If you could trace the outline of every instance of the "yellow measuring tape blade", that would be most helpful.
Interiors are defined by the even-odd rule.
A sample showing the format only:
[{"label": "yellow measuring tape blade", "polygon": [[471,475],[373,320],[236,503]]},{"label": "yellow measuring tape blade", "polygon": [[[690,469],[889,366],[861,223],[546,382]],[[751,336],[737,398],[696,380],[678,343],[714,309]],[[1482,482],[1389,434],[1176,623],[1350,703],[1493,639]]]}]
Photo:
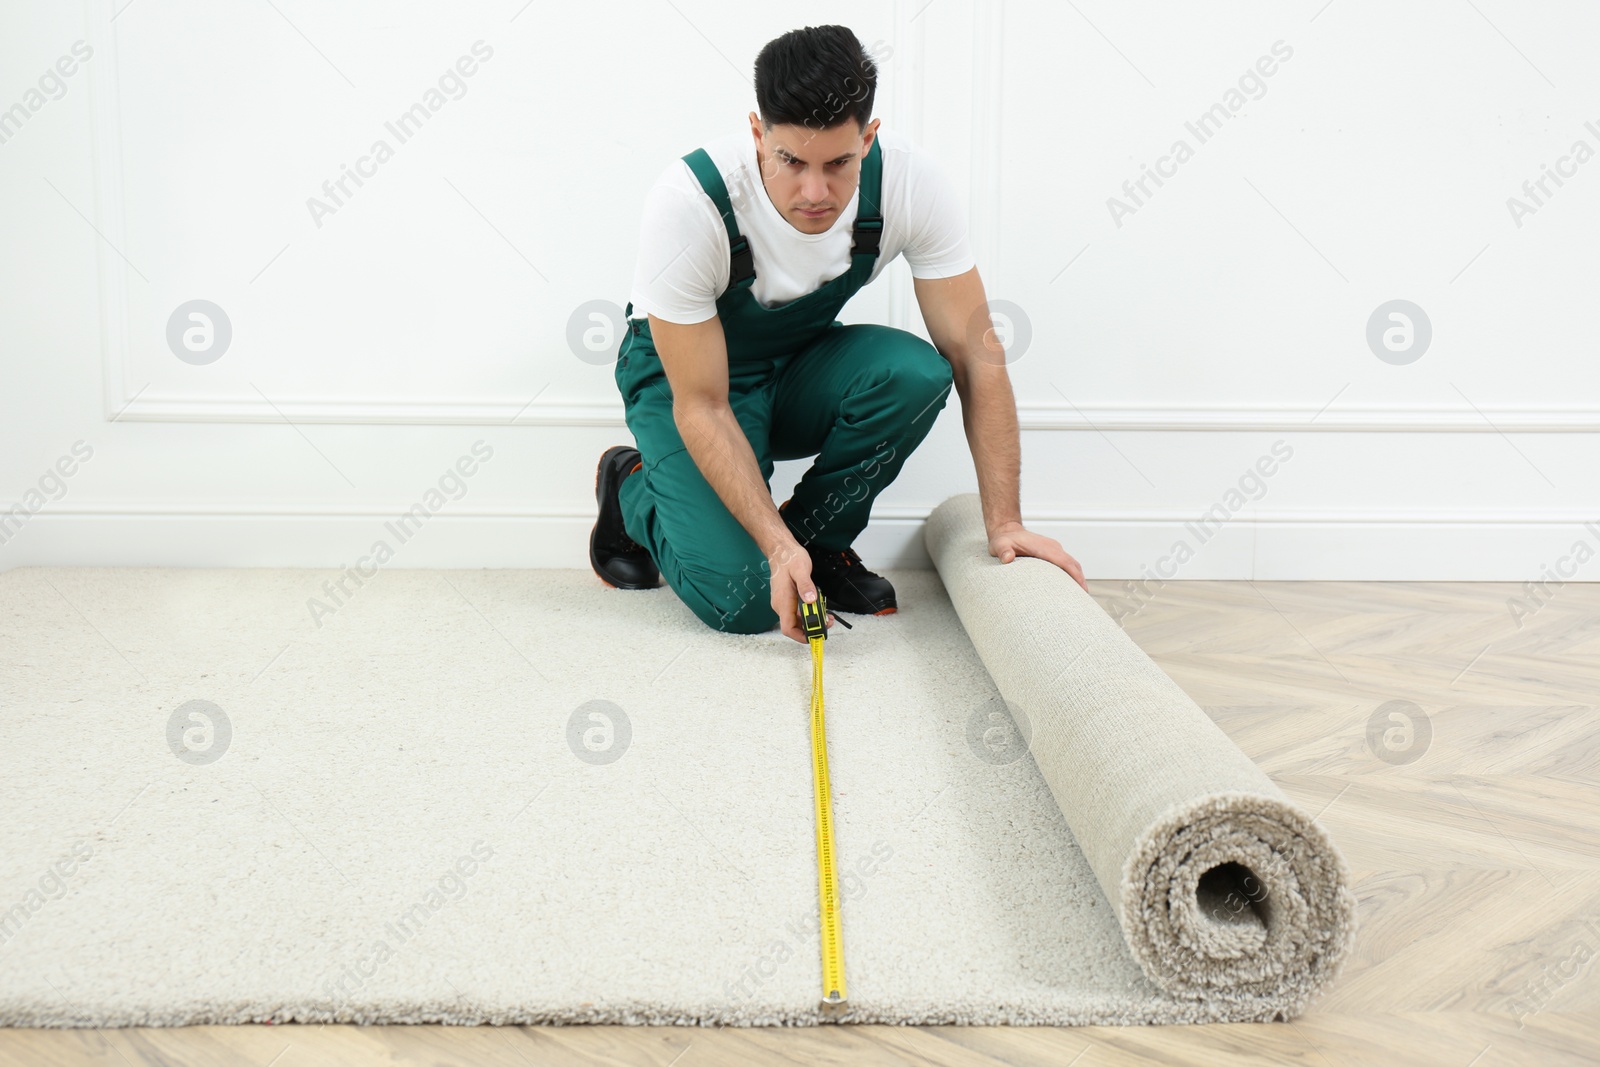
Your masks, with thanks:
[{"label": "yellow measuring tape blade", "polygon": [[[824,636],[809,636],[813,662],[813,689],[811,709],[811,727],[818,862],[823,1001],[829,1004],[840,1004],[846,1000],[840,906],[835,859],[830,782],[827,753],[823,693],[823,652]],[[826,607],[819,603],[813,609],[822,617]],[[802,607],[803,615],[814,607],[808,604]]]}]

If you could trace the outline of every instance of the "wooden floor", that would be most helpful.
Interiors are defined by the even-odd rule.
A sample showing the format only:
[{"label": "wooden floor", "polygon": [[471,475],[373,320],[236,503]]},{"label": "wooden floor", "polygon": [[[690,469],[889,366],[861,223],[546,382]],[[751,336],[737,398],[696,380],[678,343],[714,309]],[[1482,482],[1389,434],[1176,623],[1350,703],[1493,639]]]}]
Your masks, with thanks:
[{"label": "wooden floor", "polygon": [[[757,1063],[1002,1065],[1215,1064],[1421,1064],[1466,1067],[1600,1063],[1600,671],[1600,585],[1568,583],[1519,620],[1507,606],[1518,586],[1487,583],[1170,582],[1123,622],[1129,633],[1289,795],[1325,824],[1354,870],[1360,911],[1357,947],[1338,983],[1311,1012],[1287,1024],[1084,1028],[836,1027],[785,1029],[266,1026],[98,1031],[0,1030],[0,1064],[247,1064],[277,1067],[340,1063],[693,1067]],[[1109,610],[1124,592],[1121,582],[1089,582]]]}]

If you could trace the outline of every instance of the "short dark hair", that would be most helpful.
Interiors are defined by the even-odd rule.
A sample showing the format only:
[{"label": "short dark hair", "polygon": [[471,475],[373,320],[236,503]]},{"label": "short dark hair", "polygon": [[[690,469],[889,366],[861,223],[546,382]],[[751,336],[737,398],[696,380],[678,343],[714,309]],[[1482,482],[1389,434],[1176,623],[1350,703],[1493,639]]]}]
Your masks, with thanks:
[{"label": "short dark hair", "polygon": [[824,25],[793,30],[767,43],[756,58],[754,70],[757,105],[765,131],[776,125],[801,125],[816,130],[835,128],[853,119],[862,131],[871,119],[877,80],[877,65],[848,26]]}]

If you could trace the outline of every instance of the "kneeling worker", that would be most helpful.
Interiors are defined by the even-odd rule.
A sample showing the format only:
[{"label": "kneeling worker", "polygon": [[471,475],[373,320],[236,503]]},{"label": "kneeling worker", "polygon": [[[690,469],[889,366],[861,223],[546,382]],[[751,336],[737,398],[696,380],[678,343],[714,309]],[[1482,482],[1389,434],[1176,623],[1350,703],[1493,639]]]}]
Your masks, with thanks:
[{"label": "kneeling worker", "polygon": [[[966,432],[977,471],[990,552],[1004,563],[1024,554],[1052,561],[1083,585],[1082,569],[1057,541],[1022,527],[1018,493],[1020,451],[1014,400],[954,188],[921,148],[871,119],[877,68],[847,27],[832,25],[795,30],[766,44],[755,62],[756,112],[748,126],[674,161],[648,191],[633,286],[614,374],[637,447],[617,445],[604,452],[595,477],[599,516],[591,535],[591,563],[603,582],[622,589],[655,588],[661,575],[699,619],[725,632],[757,633],[778,624],[785,635],[804,643],[797,603],[821,590],[831,611],[884,614],[897,610],[894,587],[864,564],[851,545],[867,525],[873,501],[927,435],[953,384],[961,396]],[[932,344],[909,332],[877,324],[842,325],[835,317],[849,298],[904,252]],[[775,460],[817,457],[783,504],[775,507],[769,487]]]}]

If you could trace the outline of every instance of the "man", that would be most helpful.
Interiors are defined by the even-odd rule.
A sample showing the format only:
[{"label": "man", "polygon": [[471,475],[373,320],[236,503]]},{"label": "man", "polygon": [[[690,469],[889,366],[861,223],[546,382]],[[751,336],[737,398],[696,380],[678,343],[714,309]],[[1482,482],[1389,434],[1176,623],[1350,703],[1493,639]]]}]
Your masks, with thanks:
[{"label": "man", "polygon": [[[648,193],[628,320],[614,374],[637,447],[613,446],[601,458],[595,481],[600,513],[591,535],[591,562],[600,579],[617,588],[655,588],[661,575],[701,620],[726,632],[756,633],[773,627],[803,644],[797,600],[814,601],[819,588],[831,610],[886,615],[898,607],[891,582],[867,568],[851,545],[867,524],[873,501],[926,436],[953,385],[961,397],[965,428],[977,470],[990,553],[1004,563],[1024,554],[1055,562],[1086,588],[1079,565],[1057,542],[1022,527],[1018,494],[1019,443],[1014,400],[954,190],[928,155],[871,117],[877,69],[848,27],[829,25],[795,30],[766,44],[755,63],[756,112],[749,113],[750,127],[672,162]],[[845,301],[904,252],[932,344],[906,331],[873,324],[844,325],[835,318]],[[775,460],[817,457],[784,503],[774,507],[769,485]]]}]

